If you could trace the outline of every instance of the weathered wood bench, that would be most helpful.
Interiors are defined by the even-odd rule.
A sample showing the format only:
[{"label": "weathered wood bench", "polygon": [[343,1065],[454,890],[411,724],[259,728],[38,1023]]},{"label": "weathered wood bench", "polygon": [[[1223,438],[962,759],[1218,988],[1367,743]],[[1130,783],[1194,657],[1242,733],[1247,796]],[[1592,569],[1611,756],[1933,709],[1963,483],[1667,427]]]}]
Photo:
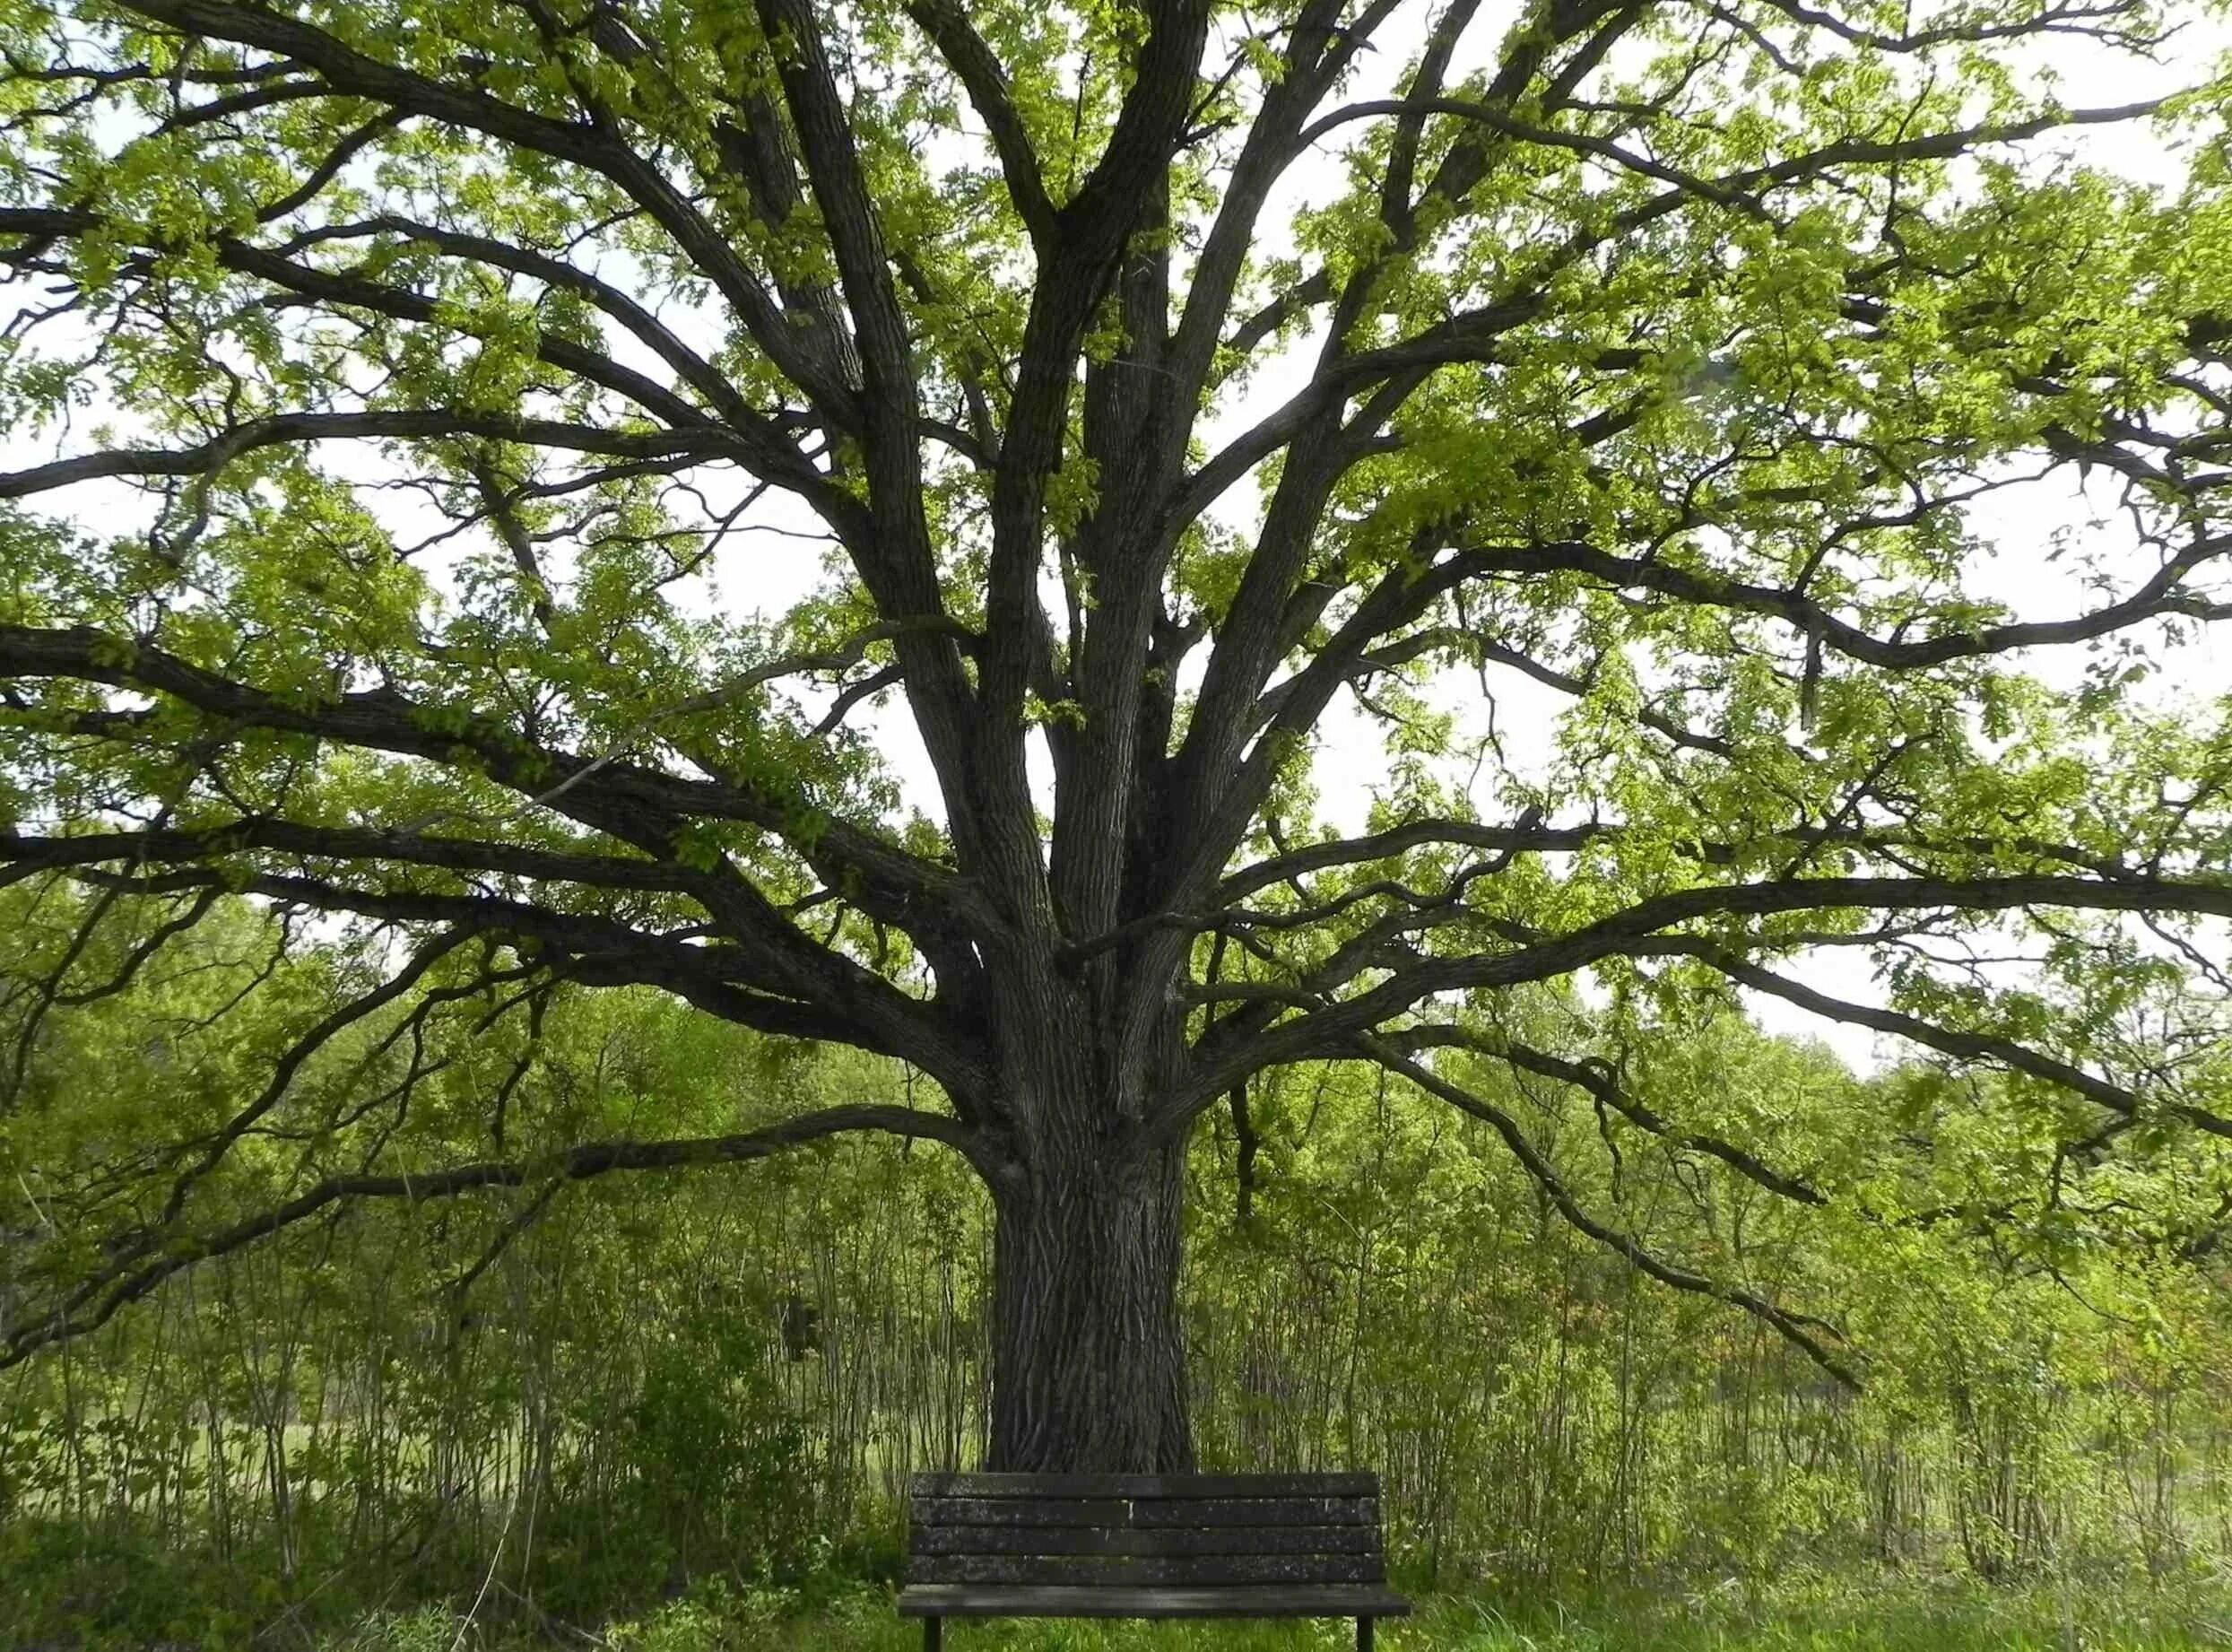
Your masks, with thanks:
[{"label": "weathered wood bench", "polygon": [[1375,1619],[1409,1614],[1411,1603],[1385,1587],[1377,1478],[1370,1473],[1238,1475],[921,1474],[910,1482],[909,1549],[899,1613],[924,1620],[925,1652],[941,1652],[942,1621],[950,1617],[1354,1617],[1359,1652],[1371,1652]]}]

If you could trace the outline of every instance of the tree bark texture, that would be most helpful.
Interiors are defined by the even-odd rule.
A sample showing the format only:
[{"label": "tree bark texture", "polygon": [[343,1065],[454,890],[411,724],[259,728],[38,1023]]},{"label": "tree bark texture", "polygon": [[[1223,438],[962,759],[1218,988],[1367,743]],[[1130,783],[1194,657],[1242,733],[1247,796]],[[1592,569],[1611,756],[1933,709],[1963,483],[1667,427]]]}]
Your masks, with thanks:
[{"label": "tree bark texture", "polygon": [[1176,1297],[1180,1255],[1183,1145],[1094,1153],[1082,1143],[994,1192],[996,1236],[993,1340],[993,1419],[986,1467],[994,1471],[1180,1473],[1194,1467],[1184,1345]]}]

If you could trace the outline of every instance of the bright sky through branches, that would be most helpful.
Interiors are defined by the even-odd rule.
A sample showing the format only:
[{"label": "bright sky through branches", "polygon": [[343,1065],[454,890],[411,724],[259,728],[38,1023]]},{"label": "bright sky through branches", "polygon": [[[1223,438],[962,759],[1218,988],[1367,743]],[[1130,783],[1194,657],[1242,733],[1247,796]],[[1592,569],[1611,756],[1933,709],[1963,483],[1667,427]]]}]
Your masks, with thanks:
[{"label": "bright sky through branches", "polygon": [[[2166,0],[29,0],[0,18],[0,265],[31,307],[0,378],[21,441],[0,483],[0,882],[62,910],[12,952],[18,1100],[30,1048],[209,919],[311,925],[347,966],[254,1100],[215,1095],[152,1225],[104,1236],[108,1143],[62,1143],[42,1191],[95,1237],[47,1269],[53,1309],[0,1329],[0,1366],[98,1328],[174,1274],[350,1201],[447,1197],[753,1159],[861,1131],[939,1143],[982,1182],[996,1222],[991,1466],[1178,1473],[1194,1460],[1177,1291],[1192,1152],[1246,1138],[1288,1075],[1355,1068],[1482,1125],[1561,1222],[1666,1286],[1747,1313],[1837,1383],[1861,1382],[1825,1291],[1701,1246],[1658,1247],[1621,1168],[1638,1152],[1837,1219],[2059,1222],[2067,1170],[2162,1179],[2159,1245],[2232,1208],[2219,1146],[2231,1139],[2232,701],[2222,650],[2184,640],[2232,609],[2232,65]],[[594,1138],[460,1084],[477,1156],[409,1151],[360,1105],[300,1137],[284,1204],[220,1216],[317,1052],[459,1003],[609,1004],[624,989],[776,1042],[901,1065],[936,1089],[925,1106],[852,1097],[712,1137]],[[1875,1029],[1922,1058],[1854,1104],[1900,1144],[1834,1163],[1712,1054],[1751,992],[1771,1027]],[[1972,1198],[1958,1138],[1982,1129],[2006,1192]],[[1600,1128],[1560,1131],[1538,1080]]]},{"label": "bright sky through branches", "polygon": [[[2113,561],[2129,538],[2104,484],[2080,493],[2060,472],[2049,480],[1996,491],[1970,509],[1970,527],[1997,549],[1975,565],[1974,594],[2003,602],[2018,619],[2046,618],[2078,612],[2087,600],[2086,558]],[[700,578],[675,584],[669,599],[683,613],[771,624],[827,580],[830,541],[802,504],[778,492],[752,509]],[[1495,736],[1495,761],[1442,760],[1448,778],[1470,785],[1482,819],[1497,818],[1496,774],[1547,781],[1556,758],[1555,726],[1571,702],[1515,671],[1491,669],[1485,676],[1448,673],[1420,686],[1427,705],[1449,711],[1471,735]],[[2219,19],[2193,19],[2150,67],[2082,39],[2029,42],[2015,60],[2042,85],[2052,76],[2065,102],[2092,107],[2130,104],[2196,82],[2232,37]],[[1380,729],[1343,695],[1318,725],[1316,786],[1323,820],[1344,835],[1358,832],[1389,775]],[[2031,165],[2053,156],[2175,190],[2184,163],[2141,121],[2031,143]],[[362,496],[401,545],[436,538],[450,523],[368,449],[345,443],[323,445],[319,462],[365,484]],[[1357,127],[1330,131],[1283,179],[1264,220],[1263,255],[1289,251],[1292,220],[1334,199],[1348,180],[1340,156]],[[1212,453],[1305,385],[1321,337],[1306,335],[1264,362],[1202,432]],[[901,785],[905,808],[942,816],[927,761],[906,705],[897,698],[861,715]],[[2158,674],[2149,691],[2165,704],[2214,698],[2232,685],[2232,654],[2203,627],[2197,641],[2157,652]],[[1432,9],[1413,0],[1380,35],[1341,96],[1350,103],[1391,96],[1422,42]],[[153,520],[151,498],[123,483],[80,489],[69,500],[88,534],[113,534],[132,520]],[[1866,1065],[1880,1054],[1874,1034],[1818,1021],[1776,1000],[1753,1000],[1763,1019],[1777,1028],[1828,1037],[1851,1061]],[[1865,960],[1851,952],[1812,961],[1819,984],[1847,998],[1877,999]],[[16,431],[0,445],[0,466],[13,469],[51,458],[74,433]],[[678,334],[717,343],[718,324],[711,307],[668,301],[659,314]],[[135,433],[132,412],[102,398],[97,383],[72,422],[76,430],[108,422],[126,440]],[[1250,475],[1228,491],[1214,514],[1229,529],[1255,526],[1256,481]],[[1453,72],[1458,76],[1494,57],[1498,30],[1478,28]],[[1033,774],[1041,807],[1051,813],[1052,778],[1041,737],[1034,741]],[[638,366],[650,360],[637,341],[607,326],[612,356]],[[2050,680],[2072,680],[2083,659],[2064,655],[2032,662]],[[469,541],[432,547],[419,565],[437,570]],[[1049,606],[1059,606],[1060,588],[1050,566],[1042,574]],[[41,346],[66,349],[66,332],[48,330]],[[1491,695],[1492,723],[1482,723],[1481,690]],[[564,547],[551,548],[552,572],[563,574]],[[1653,663],[1638,657],[1631,662],[1647,685]],[[608,259],[604,273],[617,280],[627,272]],[[708,516],[716,516],[734,501],[713,500]],[[955,160],[976,158],[957,143]]]}]

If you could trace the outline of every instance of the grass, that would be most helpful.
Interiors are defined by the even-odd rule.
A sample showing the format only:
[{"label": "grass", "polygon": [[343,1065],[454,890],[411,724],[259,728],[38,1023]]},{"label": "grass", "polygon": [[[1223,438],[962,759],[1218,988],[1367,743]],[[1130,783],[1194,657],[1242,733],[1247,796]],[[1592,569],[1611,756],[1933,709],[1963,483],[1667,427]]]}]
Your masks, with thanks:
[{"label": "grass", "polygon": [[[148,1535],[106,1537],[35,1521],[0,1525],[0,1652],[916,1652],[920,1627],[896,1616],[888,1586],[856,1581],[859,1556],[828,1552],[804,1587],[751,1587],[708,1576],[677,1600],[549,1615],[475,1567],[444,1566],[446,1583],[422,1571],[415,1599],[399,1573],[378,1594],[323,1555],[300,1575],[325,1580],[282,1590],[261,1552],[193,1556],[167,1552]],[[2128,1573],[1987,1586],[1970,1575],[1845,1564],[1743,1579],[1622,1587],[1597,1582],[1421,1599],[1417,1615],[1381,1625],[1383,1652],[2232,1652],[2232,1570],[2217,1562],[2151,1582]],[[1352,1635],[1347,1622],[1135,1622],[999,1621],[949,1624],[948,1652],[1347,1652]],[[582,1552],[586,1567],[546,1577],[577,1586],[575,1598],[597,1602],[595,1553]]]},{"label": "grass", "polygon": [[[2192,1652],[2232,1647],[2232,1578],[2196,1578],[2165,1586],[2041,1585],[2001,1590],[1962,1580],[1807,1576],[1749,1588],[1736,1585],[1683,1592],[1610,1594],[1571,1602],[1445,1598],[1426,1602],[1414,1618],[1381,1626],[1381,1652]],[[534,1640],[481,1632],[446,1610],[364,1622],[344,1637],[319,1643],[318,1652],[523,1652],[531,1645],[619,1652],[912,1652],[921,1644],[917,1625],[899,1622],[882,1591],[849,1587],[812,1606],[778,1593],[734,1594],[716,1587],[591,1634],[556,1628]],[[1347,1622],[1130,1623],[1008,1621],[948,1625],[948,1652],[1341,1652],[1353,1644]]]}]

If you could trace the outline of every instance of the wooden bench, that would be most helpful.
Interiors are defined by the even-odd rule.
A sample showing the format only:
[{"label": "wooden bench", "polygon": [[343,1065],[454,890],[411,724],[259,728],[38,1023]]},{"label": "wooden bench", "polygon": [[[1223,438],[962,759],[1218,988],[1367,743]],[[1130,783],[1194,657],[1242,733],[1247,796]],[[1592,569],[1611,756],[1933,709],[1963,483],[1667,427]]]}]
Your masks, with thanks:
[{"label": "wooden bench", "polygon": [[920,1474],[910,1482],[908,1561],[898,1611],[924,1620],[925,1652],[941,1652],[942,1621],[950,1617],[1354,1617],[1359,1652],[1371,1652],[1375,1619],[1409,1614],[1411,1603],[1385,1587],[1377,1477],[1368,1473],[1214,1475]]}]

